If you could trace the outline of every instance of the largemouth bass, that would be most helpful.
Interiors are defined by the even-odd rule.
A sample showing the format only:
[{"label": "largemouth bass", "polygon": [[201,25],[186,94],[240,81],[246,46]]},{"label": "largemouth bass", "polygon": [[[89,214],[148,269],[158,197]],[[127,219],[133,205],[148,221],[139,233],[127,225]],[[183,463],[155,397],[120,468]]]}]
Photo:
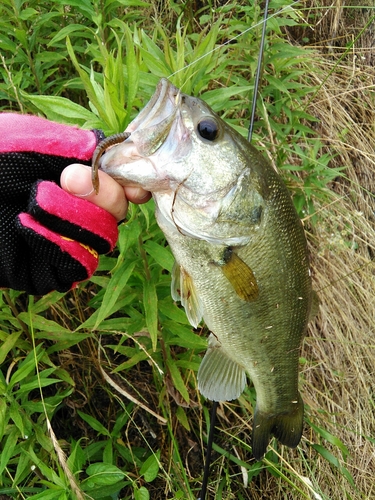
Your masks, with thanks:
[{"label": "largemouth bass", "polygon": [[247,373],[254,384],[257,398],[253,424],[252,448],[255,458],[260,459],[265,453],[272,435],[288,447],[296,447],[301,439],[303,423],[303,402],[298,390],[299,351],[308,321],[312,298],[308,253],[304,231],[287,189],[280,177],[259,152],[227,124],[200,99],[183,94],[164,78],[159,84],[153,97],[127,129],[129,138],[107,150],[101,159],[101,168],[123,185],[139,186],[152,192],[156,205],[156,217],[175,257],[172,281],[172,298],[180,300],[193,327],[197,327],[203,318],[210,332],[208,347],[198,372],[199,391],[207,398],[216,401],[226,401],[238,398],[245,388]]}]

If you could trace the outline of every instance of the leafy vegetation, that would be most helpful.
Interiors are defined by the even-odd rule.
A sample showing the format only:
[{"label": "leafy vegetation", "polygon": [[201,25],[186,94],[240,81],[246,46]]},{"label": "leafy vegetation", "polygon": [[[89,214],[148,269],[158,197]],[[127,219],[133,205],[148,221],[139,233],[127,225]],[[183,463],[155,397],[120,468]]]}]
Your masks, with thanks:
[{"label": "leafy vegetation", "polygon": [[[315,284],[321,299],[320,314],[310,327],[301,360],[301,387],[308,414],[303,442],[295,451],[272,446],[262,462],[253,461],[250,444],[254,391],[250,386],[237,401],[220,405],[211,471],[210,494],[215,499],[275,498],[360,499],[374,495],[374,344],[369,340],[374,332],[374,232],[373,207],[373,56],[369,34],[373,26],[373,8],[330,9],[322,2],[278,2],[272,2],[253,141],[284,175],[309,235]],[[196,374],[206,343],[207,330],[192,331],[184,314],[170,298],[170,275],[173,259],[154,218],[153,203],[130,209],[128,219],[121,227],[117,251],[101,259],[100,268],[93,278],[66,294],[54,292],[39,298],[11,290],[0,293],[0,494],[2,499],[193,499],[198,497],[209,422],[209,406],[197,392]],[[102,128],[107,135],[122,131],[152,94],[160,77],[167,77],[187,93],[201,96],[242,134],[246,136],[261,32],[261,8],[249,2],[149,2],[137,0],[3,1],[0,7],[0,99],[1,109],[42,114],[50,119],[89,128]]]}]

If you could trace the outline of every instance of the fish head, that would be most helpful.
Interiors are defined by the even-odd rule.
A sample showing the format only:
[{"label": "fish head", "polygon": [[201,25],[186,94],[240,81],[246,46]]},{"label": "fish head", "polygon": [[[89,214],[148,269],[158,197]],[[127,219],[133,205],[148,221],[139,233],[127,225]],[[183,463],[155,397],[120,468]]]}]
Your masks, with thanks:
[{"label": "fish head", "polygon": [[[249,167],[249,144],[220,118],[203,100],[184,94],[167,80],[162,79],[150,101],[125,130],[131,134],[127,140],[108,149],[101,159],[101,169],[113,177],[122,185],[139,186],[152,192],[157,208],[158,223],[165,229],[167,225],[183,234],[209,241],[223,240],[223,223],[228,222],[233,226],[233,221],[246,218],[249,203],[255,207],[250,210],[250,218],[254,216],[261,200],[258,189],[249,193],[248,182],[251,171]],[[235,228],[228,237],[230,244],[241,243],[244,237]]]}]

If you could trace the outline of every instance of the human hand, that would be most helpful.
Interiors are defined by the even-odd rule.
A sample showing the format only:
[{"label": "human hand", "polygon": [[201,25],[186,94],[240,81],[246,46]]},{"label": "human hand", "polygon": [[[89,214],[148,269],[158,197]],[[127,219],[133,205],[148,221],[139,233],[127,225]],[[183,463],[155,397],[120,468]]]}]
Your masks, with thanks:
[{"label": "human hand", "polygon": [[[83,176],[74,177],[63,175],[63,181],[65,190],[59,187],[61,172],[69,165],[76,162],[89,164],[94,150],[99,140],[103,137],[100,132],[80,129],[55,123],[38,117],[8,113],[0,113],[0,286],[25,291],[31,294],[45,294],[52,290],[67,291],[78,282],[89,278],[97,268],[100,253],[106,253],[114,247],[118,236],[117,222],[125,216],[127,208],[127,193],[131,201],[138,202],[142,196],[130,189],[125,190],[106,175],[98,197],[82,184],[75,196],[66,191],[76,192],[77,182]],[[83,165],[83,171],[89,172],[89,168]]]},{"label": "human hand", "polygon": [[152,197],[150,193],[138,187],[124,187],[117,183],[112,177],[101,171],[98,172],[100,180],[100,189],[97,195],[92,188],[91,168],[85,165],[79,164],[72,164],[65,168],[62,173],[60,179],[61,187],[69,193],[84,199],[102,208],[114,216],[118,222],[126,217],[128,206],[128,201],[137,204],[141,204],[146,202]]}]

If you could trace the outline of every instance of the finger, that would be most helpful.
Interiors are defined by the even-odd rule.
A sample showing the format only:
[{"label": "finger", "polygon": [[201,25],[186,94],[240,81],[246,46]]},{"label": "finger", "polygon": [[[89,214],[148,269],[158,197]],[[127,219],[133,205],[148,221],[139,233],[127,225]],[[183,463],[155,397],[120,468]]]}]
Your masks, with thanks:
[{"label": "finger", "polygon": [[61,187],[66,191],[77,196],[82,197],[109,212],[119,221],[124,219],[127,213],[128,205],[124,190],[115,180],[105,173],[101,171],[98,172],[99,175],[100,187],[98,194],[95,193],[92,185],[91,174],[91,168],[81,164],[72,164],[65,168],[61,175]]},{"label": "finger", "polygon": [[148,202],[151,197],[151,193],[148,191],[146,191],[142,188],[138,187],[126,186],[124,189],[126,197],[130,202],[137,204],[142,204]]}]

